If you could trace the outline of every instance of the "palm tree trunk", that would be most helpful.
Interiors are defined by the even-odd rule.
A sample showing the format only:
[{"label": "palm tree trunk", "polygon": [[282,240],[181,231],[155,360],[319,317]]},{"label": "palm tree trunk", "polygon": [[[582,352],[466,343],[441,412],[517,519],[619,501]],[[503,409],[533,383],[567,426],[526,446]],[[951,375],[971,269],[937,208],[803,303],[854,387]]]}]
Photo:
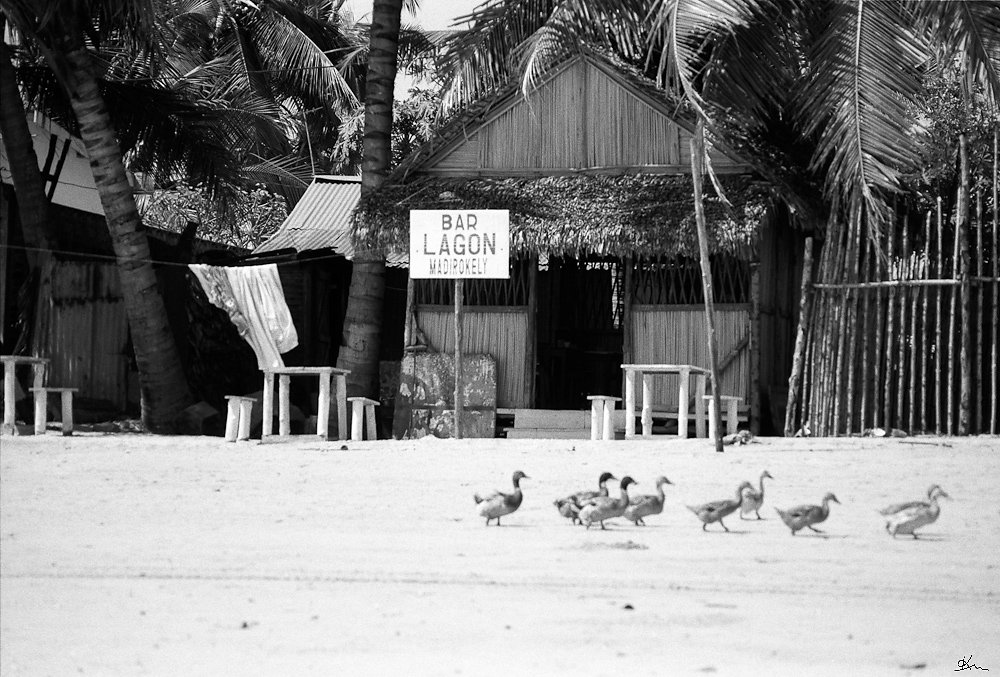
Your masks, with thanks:
[{"label": "palm tree trunk", "polygon": [[[0,38],[0,131],[6,151],[17,201],[22,231],[30,268],[34,271],[38,268],[40,250],[51,250],[54,241],[48,217],[48,200],[45,194],[44,179],[40,171],[9,51],[5,42]],[[4,21],[0,18],[0,36],[4,30]]]},{"label": "palm tree trunk", "polygon": [[149,244],[145,230],[138,213],[110,116],[99,90],[88,52],[81,44],[65,51],[65,82],[88,156],[118,261],[119,273],[127,316],[137,359],[142,400],[142,419],[146,429],[156,433],[171,432],[178,416],[191,401],[191,395],[183,371],[151,260]]},{"label": "palm tree trunk", "polygon": [[[398,47],[402,0],[374,0],[366,90],[361,192],[363,198],[380,187],[389,171],[391,158],[391,140],[393,92],[397,69]],[[345,317],[344,344],[340,350],[339,367],[352,370],[347,380],[350,394],[377,397],[379,382],[378,368],[385,284],[385,259],[381,252],[359,248],[354,257],[348,305]]]}]

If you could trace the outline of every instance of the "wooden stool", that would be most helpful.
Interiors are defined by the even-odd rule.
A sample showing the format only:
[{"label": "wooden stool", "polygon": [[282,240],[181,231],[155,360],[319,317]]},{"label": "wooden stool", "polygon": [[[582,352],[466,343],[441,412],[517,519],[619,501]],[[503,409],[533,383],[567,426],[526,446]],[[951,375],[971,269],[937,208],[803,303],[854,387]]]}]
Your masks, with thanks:
[{"label": "wooden stool", "polygon": [[[738,406],[742,399],[740,396],[725,396],[723,395],[719,397],[720,401],[725,403],[726,407],[726,420],[727,434],[736,434],[738,425]],[[708,402],[708,414],[709,430],[708,435],[710,439],[715,439],[715,408],[714,397],[707,395],[702,398]]]},{"label": "wooden stool", "polygon": [[79,390],[75,388],[50,387],[34,387],[30,389],[34,394],[34,412],[35,416],[34,431],[36,435],[46,434],[48,393],[57,392],[61,394],[62,427],[62,435],[71,437],[73,428],[73,411],[72,407],[73,393]]},{"label": "wooden stool", "polygon": [[228,402],[225,435],[225,442],[245,441],[249,439],[253,404],[257,401],[256,398],[243,396],[226,396],[225,398]]},{"label": "wooden stool", "polygon": [[597,395],[593,395],[586,398],[591,401],[591,440],[596,440],[600,439],[609,440],[613,439],[614,434],[613,423],[613,413],[615,409],[615,403],[621,400],[620,397]]},{"label": "wooden stool", "polygon": [[351,402],[352,408],[352,414],[351,437],[352,441],[363,441],[363,428],[362,430],[363,416],[367,429],[367,436],[369,440],[375,440],[377,437],[374,408],[379,405],[378,401],[370,398],[358,396],[346,398]]}]

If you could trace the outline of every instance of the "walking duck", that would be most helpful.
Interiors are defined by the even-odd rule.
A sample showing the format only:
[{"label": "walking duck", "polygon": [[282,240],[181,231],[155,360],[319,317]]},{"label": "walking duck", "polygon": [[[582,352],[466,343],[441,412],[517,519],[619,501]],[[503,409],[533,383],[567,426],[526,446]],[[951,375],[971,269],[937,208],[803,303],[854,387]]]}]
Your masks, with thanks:
[{"label": "walking duck", "polygon": [[763,519],[759,514],[759,510],[763,503],[764,497],[764,478],[774,479],[766,469],[761,475],[759,481],[759,491],[754,491],[752,488],[744,491],[741,506],[741,519],[746,519],[745,515],[749,515],[752,512],[756,514],[757,520]]},{"label": "walking duck", "polygon": [[775,508],[783,522],[791,529],[792,535],[803,528],[808,528],[817,533],[824,533],[811,525],[825,521],[829,514],[829,501],[840,503],[834,494],[828,492],[823,498],[821,506],[813,505],[800,505],[786,511]]},{"label": "walking duck", "polygon": [[617,479],[611,472],[603,472],[599,478],[598,491],[588,490],[579,491],[563,498],[557,499],[554,503],[561,515],[572,520],[573,524],[581,523],[578,516],[581,508],[588,501],[599,496],[608,496],[609,493],[606,484],[610,480]]},{"label": "walking duck", "polygon": [[490,521],[495,519],[497,526],[500,526],[500,517],[514,512],[520,507],[523,497],[519,482],[523,479],[530,479],[526,474],[519,470],[513,474],[512,481],[515,490],[509,494],[497,491],[485,496],[474,494],[474,499],[478,507],[479,515],[486,518],[486,525],[489,526]]},{"label": "walking duck", "polygon": [[707,524],[715,522],[719,522],[725,531],[729,531],[722,521],[725,517],[729,515],[739,508],[742,502],[742,496],[745,489],[753,489],[752,484],[747,481],[743,481],[736,490],[736,494],[735,499],[726,499],[709,502],[698,506],[687,506],[703,523],[703,531],[707,531]]},{"label": "walking duck", "polygon": [[624,517],[632,521],[637,525],[645,526],[644,517],[646,516],[660,514],[663,509],[665,497],[663,486],[665,484],[673,484],[669,479],[664,476],[659,476],[656,481],[656,488],[658,493],[653,495],[643,495],[632,497],[629,504],[624,513]]},{"label": "walking duck", "polygon": [[579,515],[579,521],[589,529],[594,522],[600,522],[601,528],[605,529],[604,520],[622,516],[629,505],[629,499],[627,491],[629,486],[637,483],[633,478],[626,476],[620,482],[620,498],[603,497],[599,496],[591,499],[582,506]]},{"label": "walking duck", "polygon": [[917,539],[916,529],[932,523],[937,520],[940,512],[940,507],[937,502],[939,498],[951,498],[939,485],[932,485],[928,491],[929,501],[916,501],[890,506],[880,511],[886,520],[886,531],[895,538],[897,534],[908,534]]}]

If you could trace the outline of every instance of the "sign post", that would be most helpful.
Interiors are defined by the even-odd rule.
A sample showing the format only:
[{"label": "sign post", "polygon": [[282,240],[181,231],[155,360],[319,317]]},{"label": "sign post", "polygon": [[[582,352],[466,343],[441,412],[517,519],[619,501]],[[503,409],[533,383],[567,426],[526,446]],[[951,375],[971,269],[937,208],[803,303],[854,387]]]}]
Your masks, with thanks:
[{"label": "sign post", "polygon": [[464,279],[509,279],[509,210],[410,210],[410,278],[415,279],[454,279],[455,339],[454,435],[456,439],[461,439],[462,386],[462,325],[461,310],[464,303]]}]

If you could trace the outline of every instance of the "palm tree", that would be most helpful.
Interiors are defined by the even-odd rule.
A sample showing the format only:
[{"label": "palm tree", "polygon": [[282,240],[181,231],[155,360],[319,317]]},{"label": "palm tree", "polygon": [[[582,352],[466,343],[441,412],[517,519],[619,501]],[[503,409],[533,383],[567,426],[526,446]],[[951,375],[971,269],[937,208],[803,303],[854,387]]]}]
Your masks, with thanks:
[{"label": "palm tree", "polygon": [[449,84],[447,102],[458,106],[512,76],[521,77],[528,90],[545,70],[583,43],[596,44],[648,68],[667,90],[683,95],[706,125],[707,133],[758,159],[790,205],[820,221],[833,206],[877,229],[883,223],[890,196],[899,190],[901,174],[917,160],[919,150],[908,111],[920,95],[928,62],[961,64],[969,90],[977,83],[984,87],[995,111],[1000,103],[1000,4],[995,0],[873,2],[858,0],[489,0],[468,16],[474,28],[445,42],[444,72]]},{"label": "palm tree", "polygon": [[0,8],[21,34],[29,38],[44,55],[46,61],[67,94],[88,155],[117,258],[125,306],[139,367],[143,422],[152,432],[168,432],[191,398],[151,262],[149,243],[137,210],[112,122],[95,74],[98,68],[87,42],[115,38],[124,42],[149,38],[153,9],[151,2],[108,1],[91,3],[54,0],[1,0]]}]

